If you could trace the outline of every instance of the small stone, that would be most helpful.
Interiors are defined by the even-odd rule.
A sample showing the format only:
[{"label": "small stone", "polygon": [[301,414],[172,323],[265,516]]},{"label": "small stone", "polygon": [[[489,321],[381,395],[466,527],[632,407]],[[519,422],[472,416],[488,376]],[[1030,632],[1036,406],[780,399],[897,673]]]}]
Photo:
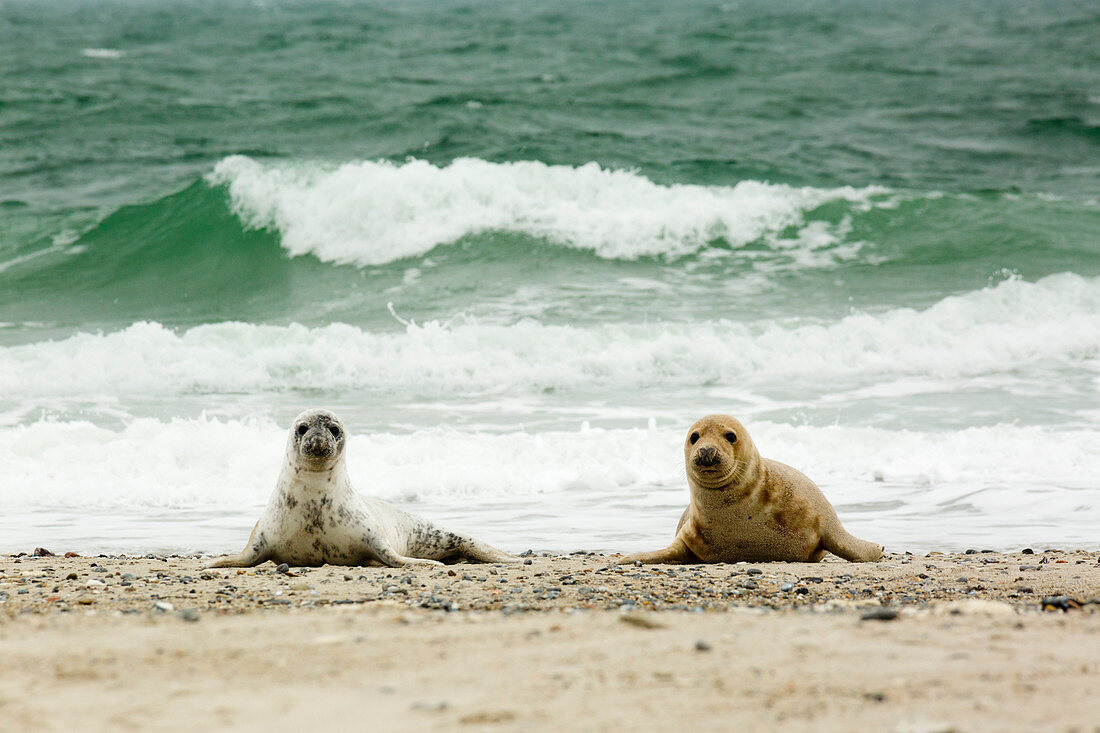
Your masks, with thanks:
[{"label": "small stone", "polygon": [[448,705],[446,701],[438,700],[440,701],[417,701],[412,704],[412,709],[415,710],[427,712],[441,712],[447,709]]},{"label": "small stone", "polygon": [[1024,548],[1021,552],[1021,554],[1026,554],[1028,555],[1035,554],[1034,550],[1031,548]]},{"label": "small stone", "polygon": [[102,588],[106,586],[106,582],[96,579],[90,579],[85,583],[85,587],[90,588]]},{"label": "small stone", "polygon": [[781,586],[780,590],[786,592],[791,591],[795,587],[793,583],[786,583]]},{"label": "small stone", "polygon": [[762,575],[762,570],[755,568],[750,568],[745,571],[749,575]]},{"label": "small stone", "polygon": [[312,586],[308,583],[304,582],[297,582],[299,583],[294,583],[289,586],[290,590],[301,591],[311,590]]},{"label": "small stone", "polygon": [[[523,562],[524,565],[532,565],[533,563],[534,562],[530,559],[525,559]],[[453,571],[451,573],[453,576]]]},{"label": "small stone", "polygon": [[77,573],[73,572],[70,572],[70,573],[66,575],[66,580],[76,580],[78,577]]},{"label": "small stone", "polygon": [[740,587],[747,589],[757,589],[757,583],[752,580],[746,579],[739,582]]},{"label": "small stone", "polygon": [[276,567],[276,572],[282,574],[288,574],[290,569],[288,563],[282,563]]},{"label": "small stone", "polygon": [[707,640],[700,639],[695,642],[695,647],[696,651],[704,652],[709,651],[713,648]]},{"label": "small stone", "polygon": [[70,551],[65,553],[64,552],[64,557],[67,558],[76,558],[81,557],[78,553]]},{"label": "small stone", "polygon": [[620,620],[624,623],[641,628],[651,629],[662,628],[662,624],[643,613],[628,613],[620,616]]},{"label": "small stone", "polygon": [[975,549],[967,549],[965,552],[966,555],[971,555],[976,554],[979,552]]},{"label": "small stone", "polygon": [[345,574],[342,578],[346,581],[352,581],[353,577],[349,574]]},{"label": "small stone", "polygon": [[887,621],[898,619],[899,613],[896,609],[885,607],[871,609],[871,610],[861,615],[860,621],[872,620]]},{"label": "small stone", "polygon": [[153,605],[155,610],[163,612],[170,612],[174,610],[174,606],[170,603],[165,601],[155,601]]},{"label": "small stone", "polygon": [[55,556],[54,553],[45,548],[39,547],[34,549],[33,555],[37,557],[50,557]]},{"label": "small stone", "polygon": [[95,601],[93,597],[89,596],[81,596],[77,601],[78,604],[83,605],[92,605]]},{"label": "small stone", "polygon": [[1042,599],[1040,606],[1043,611],[1067,611],[1081,608],[1082,603],[1076,599],[1063,595],[1049,596]]},{"label": "small stone", "polygon": [[183,620],[189,622],[198,622],[200,618],[199,614],[193,609],[186,609],[179,614]]}]

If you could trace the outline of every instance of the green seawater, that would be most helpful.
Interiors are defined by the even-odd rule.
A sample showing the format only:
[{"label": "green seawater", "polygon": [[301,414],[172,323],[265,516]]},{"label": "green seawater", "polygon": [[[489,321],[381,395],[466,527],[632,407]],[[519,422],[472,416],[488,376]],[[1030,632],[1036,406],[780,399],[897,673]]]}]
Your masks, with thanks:
[{"label": "green seawater", "polygon": [[[370,322],[379,312],[379,299],[354,290],[360,275],[282,256],[278,231],[249,233],[201,178],[229,154],[262,161],[426,160],[441,167],[460,157],[577,166],[593,160],[606,168],[631,170],[660,185],[728,186],[747,180],[824,188],[880,186],[914,195],[897,209],[856,214],[846,240],[872,243],[875,250],[826,274],[785,271],[756,309],[835,311],[831,304],[928,303],[944,293],[978,288],[1003,268],[1033,280],[1059,270],[1094,275],[1100,268],[1100,88],[1099,13],[1087,2],[880,2],[468,3],[159,1],[46,2],[0,4],[0,264],[69,244],[0,273],[0,321],[79,327],[84,318],[107,327],[145,318],[180,324],[236,319]],[[601,263],[523,235],[487,232],[466,237],[441,269],[404,297],[419,318],[482,307],[513,284],[580,275],[579,301],[555,291],[544,304],[548,317],[568,320],[599,309],[628,320],[678,312],[675,302],[640,304],[629,297],[602,304],[589,286],[624,272],[679,284],[665,261]],[[743,261],[699,277],[736,278]],[[461,286],[473,279],[489,285],[475,298]],[[399,263],[381,269],[379,283],[392,279]],[[836,223],[847,212],[835,209],[818,217]],[[330,294],[334,302],[320,304],[310,289]]]}]

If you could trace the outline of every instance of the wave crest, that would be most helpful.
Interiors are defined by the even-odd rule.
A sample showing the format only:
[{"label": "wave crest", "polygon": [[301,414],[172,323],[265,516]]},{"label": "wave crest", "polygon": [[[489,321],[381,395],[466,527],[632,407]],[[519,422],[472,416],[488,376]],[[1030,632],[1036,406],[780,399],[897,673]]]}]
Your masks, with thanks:
[{"label": "wave crest", "polygon": [[[437,247],[481,232],[504,231],[525,234],[613,259],[688,255],[719,239],[735,248],[804,224],[804,214],[832,200],[867,204],[888,191],[880,187],[823,189],[744,181],[734,186],[660,185],[632,171],[605,169],[594,163],[573,167],[531,162],[494,163],[472,158],[457,159],[443,168],[418,159],[399,164],[382,161],[353,162],[333,167],[307,163],[263,164],[242,155],[223,159],[208,177],[212,183],[227,186],[234,211],[248,227],[278,230],[284,248],[294,255],[311,254],[326,262],[367,266],[422,255]],[[816,235],[798,243],[813,248],[833,243]],[[790,239],[776,246],[791,247]]]},{"label": "wave crest", "polygon": [[142,322],[111,334],[79,334],[64,340],[0,348],[0,394],[26,399],[73,396],[183,394],[299,390],[360,390],[445,395],[579,389],[737,383],[832,376],[959,377],[1004,373],[1026,367],[1094,362],[1100,357],[1100,281],[1063,273],[1032,283],[1011,279],[978,291],[947,298],[924,310],[901,308],[877,314],[856,313],[830,324],[791,323],[786,321],[609,324],[588,327],[544,324],[528,319],[511,325],[485,324],[469,318],[407,326],[403,332],[374,332],[342,323],[312,329],[303,325],[275,326],[231,322],[199,326],[179,333],[154,322]]}]

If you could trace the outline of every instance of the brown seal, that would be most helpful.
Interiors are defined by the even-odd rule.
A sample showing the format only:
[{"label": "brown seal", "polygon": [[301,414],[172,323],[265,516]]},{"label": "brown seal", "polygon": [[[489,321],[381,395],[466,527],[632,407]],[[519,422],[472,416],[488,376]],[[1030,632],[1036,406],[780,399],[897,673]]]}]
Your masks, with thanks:
[{"label": "brown seal", "polygon": [[788,465],[761,457],[743,424],[728,415],[710,415],[699,420],[689,431],[684,449],[691,500],[679,522],[675,541],[666,549],[627,556],[621,563],[701,563],[785,561],[796,562],[818,562],[827,551],[853,562],[878,561],[882,556],[882,546],[856,538],[844,529],[834,509],[811,479]]}]

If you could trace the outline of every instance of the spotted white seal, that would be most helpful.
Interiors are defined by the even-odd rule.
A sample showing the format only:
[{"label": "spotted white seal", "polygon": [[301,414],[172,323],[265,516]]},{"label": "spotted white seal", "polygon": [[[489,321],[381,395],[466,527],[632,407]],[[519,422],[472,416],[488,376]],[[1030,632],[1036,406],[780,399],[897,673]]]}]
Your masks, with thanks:
[{"label": "spotted white seal", "polygon": [[242,552],[213,560],[206,567],[250,567],[269,560],[296,566],[343,565],[383,565],[394,567],[417,564],[439,565],[444,560],[465,559],[472,562],[516,562],[520,560],[475,539],[436,528],[427,521],[385,503],[362,496],[354,490],[347,472],[345,457],[346,432],[339,418],[325,410],[309,410],[297,416],[288,438],[283,466],[274,491]]}]

